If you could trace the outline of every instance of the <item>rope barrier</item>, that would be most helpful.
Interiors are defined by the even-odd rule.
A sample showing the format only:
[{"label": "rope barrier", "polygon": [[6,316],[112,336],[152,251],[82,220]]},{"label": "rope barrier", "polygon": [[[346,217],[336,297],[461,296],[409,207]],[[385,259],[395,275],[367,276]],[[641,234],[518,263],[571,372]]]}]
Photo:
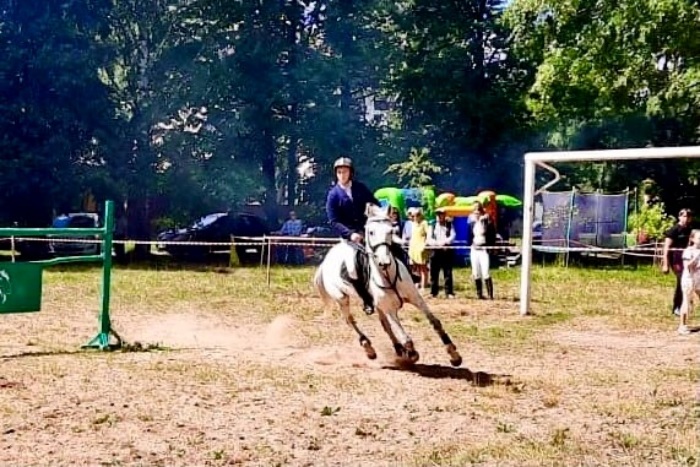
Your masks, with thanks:
[{"label": "rope barrier", "polygon": [[[316,238],[312,239],[301,237],[275,236],[267,236],[265,237],[234,237],[234,241],[220,242],[157,240],[141,240],[115,239],[112,244],[150,245],[159,247],[172,246],[202,246],[217,247],[246,246],[264,246],[268,245],[279,246],[322,247],[331,247],[339,242],[339,238]],[[564,238],[551,240],[532,246],[533,251],[556,253],[574,252],[597,253],[620,253],[635,256],[642,252],[655,252],[660,250],[660,245],[649,243],[624,248],[602,247],[578,243],[585,246],[566,247],[553,245],[549,246],[544,243],[564,242]],[[518,254],[522,247],[511,243],[505,243],[493,246],[484,246],[474,247],[469,245],[464,241],[457,241],[450,245],[426,245],[426,250],[469,250],[473,249],[507,251]],[[16,242],[99,244],[103,242],[99,239],[95,239],[28,237],[11,237],[16,249]],[[682,251],[683,249],[672,249],[668,251]],[[408,248],[407,244],[402,246],[404,250]]]}]

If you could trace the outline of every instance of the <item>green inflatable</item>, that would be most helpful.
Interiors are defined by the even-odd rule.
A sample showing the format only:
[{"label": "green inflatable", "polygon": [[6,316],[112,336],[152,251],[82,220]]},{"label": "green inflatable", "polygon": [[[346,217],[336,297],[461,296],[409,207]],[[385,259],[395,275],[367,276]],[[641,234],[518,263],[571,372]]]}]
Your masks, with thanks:
[{"label": "green inflatable", "polygon": [[406,208],[403,193],[401,189],[393,187],[384,187],[375,191],[374,195],[382,205],[389,205],[397,209],[402,219],[406,217]]},{"label": "green inflatable", "polygon": [[454,198],[454,205],[457,206],[470,206],[474,204],[478,199],[478,197],[476,196],[470,196],[466,197],[460,196]]},{"label": "green inflatable", "polygon": [[384,187],[375,191],[374,195],[382,205],[389,205],[396,208],[399,211],[401,218],[406,219],[406,212],[409,207],[421,207],[425,218],[429,221],[435,220],[436,196],[434,187],[410,188],[404,189],[393,187]]},{"label": "green inflatable", "polygon": [[423,211],[424,209],[426,219],[430,222],[434,221],[436,217],[436,196],[434,187],[424,187],[422,192],[423,196]]},{"label": "green inflatable", "polygon": [[435,207],[438,208],[450,206],[454,204],[455,195],[451,193],[447,192],[443,193],[436,197]]},{"label": "green inflatable", "polygon": [[496,201],[500,204],[506,207],[517,207],[522,206],[523,202],[513,196],[502,194],[496,194]]}]

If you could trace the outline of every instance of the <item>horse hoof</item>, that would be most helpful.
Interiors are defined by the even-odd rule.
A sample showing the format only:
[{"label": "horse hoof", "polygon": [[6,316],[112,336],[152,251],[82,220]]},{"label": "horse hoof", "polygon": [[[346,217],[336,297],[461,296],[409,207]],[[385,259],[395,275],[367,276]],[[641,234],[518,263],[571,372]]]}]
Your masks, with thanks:
[{"label": "horse hoof", "polygon": [[395,352],[398,357],[403,357],[406,352],[406,350],[402,344],[396,343],[395,345],[394,343],[394,348]]},{"label": "horse hoof", "polygon": [[366,344],[368,345],[363,345],[367,358],[371,360],[375,360],[377,358],[377,354],[375,350],[371,345],[372,344]]},{"label": "horse hoof", "polygon": [[418,352],[416,351],[412,342],[407,342],[405,346],[405,351],[404,358],[409,361],[409,362],[414,363],[418,361],[420,357]]},{"label": "horse hoof", "polygon": [[459,367],[463,361],[461,356],[457,350],[454,344],[451,343],[446,346],[446,350],[450,357],[450,363],[455,367]]}]

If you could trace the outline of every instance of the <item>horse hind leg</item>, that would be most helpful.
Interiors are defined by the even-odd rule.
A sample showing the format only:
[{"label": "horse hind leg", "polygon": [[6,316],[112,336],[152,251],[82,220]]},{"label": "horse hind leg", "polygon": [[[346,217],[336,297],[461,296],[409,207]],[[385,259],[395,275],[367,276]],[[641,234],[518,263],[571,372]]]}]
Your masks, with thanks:
[{"label": "horse hind leg", "polygon": [[355,330],[359,337],[359,341],[365,352],[368,359],[373,360],[377,358],[377,354],[369,339],[358,327],[354,317],[350,311],[349,297],[346,297],[340,304],[341,312],[347,324]]}]

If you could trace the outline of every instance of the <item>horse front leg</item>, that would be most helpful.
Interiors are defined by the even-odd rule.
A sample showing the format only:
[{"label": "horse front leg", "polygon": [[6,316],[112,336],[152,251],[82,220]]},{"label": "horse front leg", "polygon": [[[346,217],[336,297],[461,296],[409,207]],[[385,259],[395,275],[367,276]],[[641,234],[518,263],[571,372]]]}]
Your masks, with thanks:
[{"label": "horse front leg", "polygon": [[397,356],[403,358],[412,363],[418,362],[420,355],[415,349],[413,341],[401,324],[398,318],[398,311],[393,309],[387,312],[381,309],[380,316],[380,320],[383,327],[391,339]]},{"label": "horse front leg", "polygon": [[463,360],[456,347],[449,336],[444,329],[441,322],[432,312],[428,307],[427,304],[416,288],[412,284],[404,287],[405,291],[404,299],[406,303],[410,303],[421,311],[427,319],[432,327],[438,335],[446,350],[450,357],[450,362],[452,366],[457,367],[461,365]]},{"label": "horse front leg", "polygon": [[377,358],[377,354],[369,339],[358,327],[354,317],[350,311],[350,304],[349,297],[345,297],[343,301],[339,304],[342,315],[348,325],[355,330],[359,337],[359,341],[369,359],[373,360]]},{"label": "horse front leg", "polygon": [[382,309],[378,309],[379,318],[381,325],[385,332],[389,337],[392,343],[394,349],[397,356],[403,357],[405,353],[405,349],[403,345],[399,341],[392,330],[386,315]]}]

